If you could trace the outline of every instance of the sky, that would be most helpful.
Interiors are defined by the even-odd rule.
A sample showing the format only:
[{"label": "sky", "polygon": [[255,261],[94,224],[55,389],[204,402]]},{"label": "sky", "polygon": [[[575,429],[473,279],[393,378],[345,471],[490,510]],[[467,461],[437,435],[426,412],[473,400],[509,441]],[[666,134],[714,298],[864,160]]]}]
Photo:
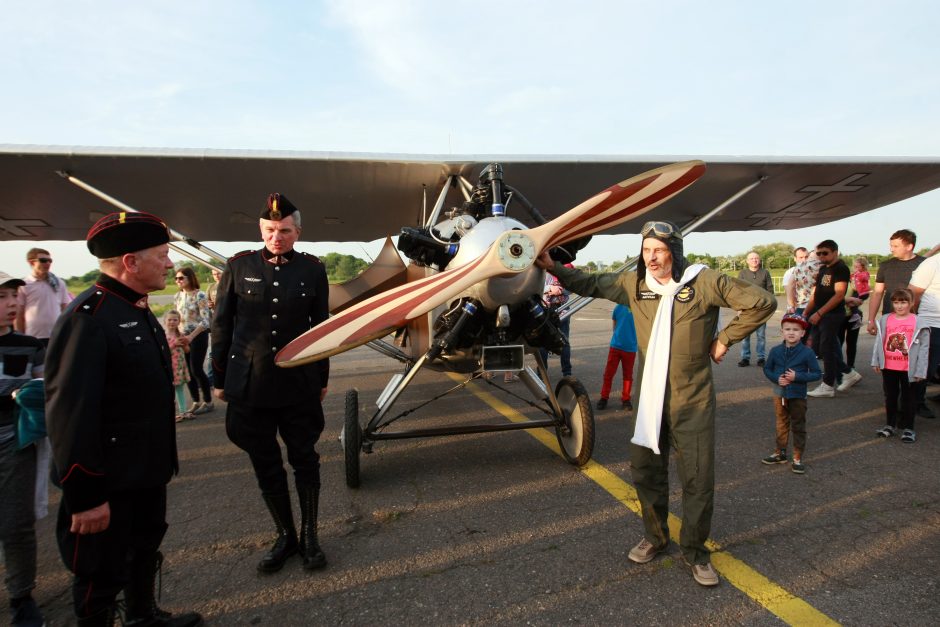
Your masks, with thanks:
[{"label": "sky", "polygon": [[[0,143],[69,146],[250,149],[427,154],[835,156],[940,157],[940,42],[936,35],[940,3],[925,1],[679,2],[512,0],[449,3],[436,0],[218,1],[0,0],[0,69],[5,97],[0,99]],[[830,237],[848,252],[887,252],[888,235],[899,228],[914,228],[924,248],[940,242],[940,192],[934,192],[829,225],[801,230],[689,235],[686,251],[716,255],[743,254],[753,245],[782,241],[811,246]],[[636,253],[640,236],[598,236],[578,261],[613,261]],[[49,243],[60,276],[80,275],[96,266],[82,243]],[[32,243],[0,242],[4,271],[19,275],[27,269],[23,256]],[[374,255],[378,245],[304,244],[303,250]],[[214,245],[226,255],[254,244],[231,243]]]}]

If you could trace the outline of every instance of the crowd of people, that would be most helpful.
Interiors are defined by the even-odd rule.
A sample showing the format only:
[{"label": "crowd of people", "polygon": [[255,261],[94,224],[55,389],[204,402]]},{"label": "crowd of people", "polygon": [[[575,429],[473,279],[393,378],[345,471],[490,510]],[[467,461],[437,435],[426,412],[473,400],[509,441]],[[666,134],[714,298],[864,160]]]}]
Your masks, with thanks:
[{"label": "crowd of people", "polygon": [[[20,280],[0,271],[0,354],[4,367],[0,383],[0,527],[13,625],[42,625],[42,616],[31,594],[36,578],[35,479],[51,453],[53,480],[62,490],[56,535],[65,566],[73,573],[73,604],[79,625],[113,625],[118,595],[123,593],[123,622],[132,625],[199,625],[203,619],[195,611],[173,615],[157,607],[153,586],[163,558],[159,547],[166,531],[167,483],[178,470],[175,423],[213,408],[213,398],[226,402],[226,434],[248,456],[274,529],[275,541],[256,566],[260,573],[278,572],[296,554],[305,570],[321,569],[328,563],[317,537],[321,469],[316,446],[325,425],[322,404],[328,389],[329,359],[290,369],[275,368],[274,355],[285,343],[327,318],[328,286],[325,270],[317,258],[294,250],[301,233],[301,213],[284,195],[271,194],[259,217],[262,247],[232,256],[206,292],[188,266],[175,271],[178,294],[161,327],[148,306],[148,294],[165,288],[169,234],[161,219],[148,214],[110,214],[94,224],[87,237],[88,250],[99,259],[101,275],[94,285],[73,300],[63,282],[50,272],[50,252],[36,248],[27,254],[31,275]],[[850,271],[833,240],[794,250],[794,265],[782,278],[787,306],[781,322],[782,343],[767,350],[765,328],[776,307],[772,280],[756,251],[747,254],[747,266],[736,279],[685,259],[682,232],[668,221],[646,223],[636,271],[590,274],[540,255],[536,265],[549,272],[545,303],[562,314],[571,293],[613,300],[611,341],[596,409],[606,410],[618,368],[622,370],[621,409],[634,412],[633,390],[638,389],[630,451],[632,477],[641,506],[644,534],[627,555],[632,562],[647,563],[668,549],[669,453],[676,449],[682,496],[681,556],[698,584],[711,587],[720,583],[706,547],[714,507],[715,393],[709,361],[721,363],[731,345],[742,342],[740,367],[751,365],[750,335],[756,335],[756,361],[773,387],[776,426],[773,452],[761,460],[764,464],[790,464],[794,474],[805,474],[807,398],[834,398],[863,379],[855,367],[858,335],[863,326],[875,339],[871,368],[882,377],[886,423],[875,435],[915,443],[915,417],[934,418],[925,401],[927,382],[940,382],[940,245],[925,258],[914,253],[916,235],[903,228],[889,238],[892,258],[880,265],[872,285],[866,258],[856,258]],[[38,439],[23,440],[37,416],[16,393],[36,378],[45,378],[45,423],[52,449],[44,454]],[[299,532],[278,436],[286,446],[300,509]],[[562,375],[572,375],[570,345],[561,355]],[[734,317],[719,329],[719,310],[735,311]],[[634,367],[637,356],[642,368],[634,389]],[[184,389],[188,384],[193,404],[186,409]],[[211,373],[203,369],[207,352],[211,352]],[[867,325],[862,307],[868,301]]]}]

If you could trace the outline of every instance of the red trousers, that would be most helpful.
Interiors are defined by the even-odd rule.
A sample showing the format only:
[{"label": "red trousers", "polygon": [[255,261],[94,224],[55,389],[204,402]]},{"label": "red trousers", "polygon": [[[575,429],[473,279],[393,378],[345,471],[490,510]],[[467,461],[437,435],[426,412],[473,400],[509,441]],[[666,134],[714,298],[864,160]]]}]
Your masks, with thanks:
[{"label": "red trousers", "polygon": [[609,399],[613,378],[617,370],[618,365],[622,367],[623,383],[621,401],[625,401],[630,400],[633,376],[633,370],[636,353],[623,351],[610,346],[607,362],[603,376],[603,382],[600,397],[604,399]]}]

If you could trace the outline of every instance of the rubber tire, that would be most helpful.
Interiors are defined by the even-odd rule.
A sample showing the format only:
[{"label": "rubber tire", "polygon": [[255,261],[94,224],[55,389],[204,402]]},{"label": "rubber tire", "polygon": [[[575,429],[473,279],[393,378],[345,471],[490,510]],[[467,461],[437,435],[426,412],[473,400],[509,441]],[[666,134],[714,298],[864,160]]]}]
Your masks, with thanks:
[{"label": "rubber tire", "polygon": [[362,432],[358,417],[359,413],[358,398],[358,390],[348,390],[345,397],[344,446],[345,468],[346,483],[349,488],[358,488],[360,484],[360,457],[362,442]]},{"label": "rubber tire", "polygon": [[568,462],[579,467],[583,466],[589,462],[593,452],[595,433],[595,428],[592,404],[586,390],[579,380],[573,377],[565,377],[557,383],[555,393],[564,414],[565,423],[568,427],[569,432],[566,436],[561,427],[556,427],[556,436],[563,455]]}]

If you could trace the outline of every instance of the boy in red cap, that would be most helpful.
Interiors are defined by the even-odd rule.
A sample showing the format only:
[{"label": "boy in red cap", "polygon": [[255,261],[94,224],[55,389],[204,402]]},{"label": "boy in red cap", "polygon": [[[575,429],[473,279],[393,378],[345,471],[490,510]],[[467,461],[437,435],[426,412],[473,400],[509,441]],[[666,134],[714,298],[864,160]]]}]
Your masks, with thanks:
[{"label": "boy in red cap", "polygon": [[774,384],[774,399],[776,419],[776,448],[773,454],[761,460],[765,465],[787,463],[787,447],[789,436],[792,430],[794,450],[791,469],[795,474],[803,474],[806,468],[802,460],[806,442],[806,411],[807,383],[819,380],[822,375],[813,350],[800,342],[809,325],[803,317],[794,313],[786,313],[781,320],[782,343],[771,350],[763,368],[765,376]]}]

